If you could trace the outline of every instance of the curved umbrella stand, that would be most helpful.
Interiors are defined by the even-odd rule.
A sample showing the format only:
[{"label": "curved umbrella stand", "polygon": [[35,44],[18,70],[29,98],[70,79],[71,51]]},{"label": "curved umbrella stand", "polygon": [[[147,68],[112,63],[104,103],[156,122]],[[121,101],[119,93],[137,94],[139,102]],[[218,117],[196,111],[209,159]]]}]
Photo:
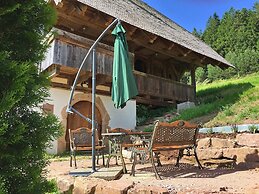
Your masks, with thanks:
[{"label": "curved umbrella stand", "polygon": [[[76,113],[77,114],[88,122],[92,124],[92,171],[94,172],[96,171],[95,158],[95,131],[97,124],[95,120],[95,107],[96,87],[96,70],[95,57],[96,53],[95,48],[98,43],[103,37],[110,28],[115,24],[119,22],[119,19],[115,19],[102,33],[93,44],[90,48],[83,60],[79,68],[72,86],[69,100],[66,112],[72,114],[72,113]],[[74,93],[77,83],[80,73],[83,67],[85,62],[89,56],[92,51],[93,56],[92,71],[92,119],[90,119],[85,116],[71,106],[71,104]]]}]

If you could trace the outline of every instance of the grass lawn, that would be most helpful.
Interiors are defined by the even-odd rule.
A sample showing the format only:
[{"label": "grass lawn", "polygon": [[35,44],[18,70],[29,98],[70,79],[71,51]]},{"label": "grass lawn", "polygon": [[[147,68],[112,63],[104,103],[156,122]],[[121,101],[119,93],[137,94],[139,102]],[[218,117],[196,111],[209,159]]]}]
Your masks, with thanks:
[{"label": "grass lawn", "polygon": [[235,124],[254,123],[259,123],[259,73],[255,73],[242,78],[217,81],[210,84],[205,84],[197,85],[197,101],[198,105],[194,108],[183,111],[180,116],[177,117],[172,120],[179,120],[177,119],[189,120],[206,115],[212,114],[216,116],[204,125],[207,127]]}]

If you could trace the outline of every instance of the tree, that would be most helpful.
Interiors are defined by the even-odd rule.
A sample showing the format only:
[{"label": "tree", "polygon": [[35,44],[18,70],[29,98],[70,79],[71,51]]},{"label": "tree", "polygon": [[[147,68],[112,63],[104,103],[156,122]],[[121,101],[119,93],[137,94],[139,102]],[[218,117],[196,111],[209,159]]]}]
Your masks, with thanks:
[{"label": "tree", "polygon": [[0,75],[0,137],[0,191],[3,193],[14,193],[18,194],[29,193],[45,193],[51,189],[47,181],[43,170],[46,166],[48,162],[44,157],[45,151],[48,146],[50,141],[56,138],[60,135],[60,130],[61,124],[54,115],[42,113],[38,105],[43,103],[49,95],[48,90],[49,82],[46,75],[39,74],[36,64],[42,60],[47,46],[44,42],[45,35],[49,32],[50,28],[55,20],[55,14],[49,5],[43,0],[8,0],[0,3],[0,68],[1,66]]},{"label": "tree", "polygon": [[259,71],[259,58],[258,60],[259,52],[259,3],[255,3],[254,7],[252,9],[248,9],[244,8],[240,10],[236,10],[232,8],[224,14],[220,21],[219,17],[215,14],[208,19],[207,25],[205,30],[202,34],[202,40],[208,44],[216,51],[230,62],[236,66],[236,69],[230,68],[224,71],[219,68],[211,66],[208,66],[207,70],[199,70],[196,75],[197,75],[197,80],[202,81],[208,78],[208,81],[212,81],[216,79],[224,79],[239,75],[244,75],[252,73]]},{"label": "tree", "polygon": [[213,16],[211,16],[208,20],[205,31],[204,32],[202,35],[202,39],[213,48],[215,45],[215,43],[218,37],[217,34],[218,28],[220,24],[220,20],[218,15],[215,13],[214,12]]},{"label": "tree", "polygon": [[202,31],[200,30],[198,31],[195,27],[192,32],[193,35],[200,39],[202,38]]}]

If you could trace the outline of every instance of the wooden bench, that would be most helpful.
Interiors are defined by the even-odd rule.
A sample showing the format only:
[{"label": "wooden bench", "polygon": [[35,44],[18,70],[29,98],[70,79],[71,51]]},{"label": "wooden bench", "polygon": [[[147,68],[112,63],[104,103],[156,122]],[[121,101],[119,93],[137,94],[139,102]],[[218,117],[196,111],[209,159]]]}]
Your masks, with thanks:
[{"label": "wooden bench", "polygon": [[[159,175],[154,161],[154,156],[157,160],[158,166],[162,166],[159,157],[160,150],[161,151],[180,150],[177,158],[176,166],[179,166],[179,161],[183,154],[184,149],[194,149],[194,155],[200,169],[202,169],[202,166],[199,161],[197,156],[196,149],[197,146],[196,141],[199,129],[198,125],[189,123],[181,120],[170,123],[161,122],[157,121],[155,124],[150,144],[148,148],[152,165],[157,179],[162,179]],[[131,174],[135,177],[135,167],[137,158],[135,154],[141,152],[145,148],[138,148],[134,154],[134,161],[132,166],[132,170]]]},{"label": "wooden bench", "polygon": [[[77,168],[76,157],[76,152],[81,151],[92,153],[92,130],[88,128],[82,127],[75,130],[71,130],[69,129],[70,149],[70,165],[72,168],[72,160],[74,157],[74,162],[75,168]],[[95,142],[95,148],[97,155],[97,165],[99,162],[99,155],[102,154],[103,162],[103,166],[104,164],[104,150],[105,146],[102,145],[102,141],[100,140],[99,140],[97,132],[96,131]]]}]

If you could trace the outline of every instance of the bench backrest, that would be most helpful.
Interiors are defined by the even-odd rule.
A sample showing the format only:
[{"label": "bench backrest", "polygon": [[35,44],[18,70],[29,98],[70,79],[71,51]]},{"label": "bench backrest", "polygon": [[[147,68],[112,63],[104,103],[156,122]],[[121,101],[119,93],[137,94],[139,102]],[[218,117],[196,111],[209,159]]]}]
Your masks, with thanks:
[{"label": "bench backrest", "polygon": [[[77,147],[91,147],[92,145],[92,130],[88,128],[82,127],[79,128],[75,130],[70,130],[69,128],[69,132],[70,140],[74,142],[74,146]],[[98,145],[99,143],[99,141],[97,132],[96,130],[95,137],[95,144]]]},{"label": "bench backrest", "polygon": [[155,125],[152,137],[151,144],[151,148],[159,147],[163,146],[186,145],[196,145],[196,140],[198,133],[199,128],[198,125],[189,123],[185,121],[180,120],[171,123],[161,122],[157,121]]}]

